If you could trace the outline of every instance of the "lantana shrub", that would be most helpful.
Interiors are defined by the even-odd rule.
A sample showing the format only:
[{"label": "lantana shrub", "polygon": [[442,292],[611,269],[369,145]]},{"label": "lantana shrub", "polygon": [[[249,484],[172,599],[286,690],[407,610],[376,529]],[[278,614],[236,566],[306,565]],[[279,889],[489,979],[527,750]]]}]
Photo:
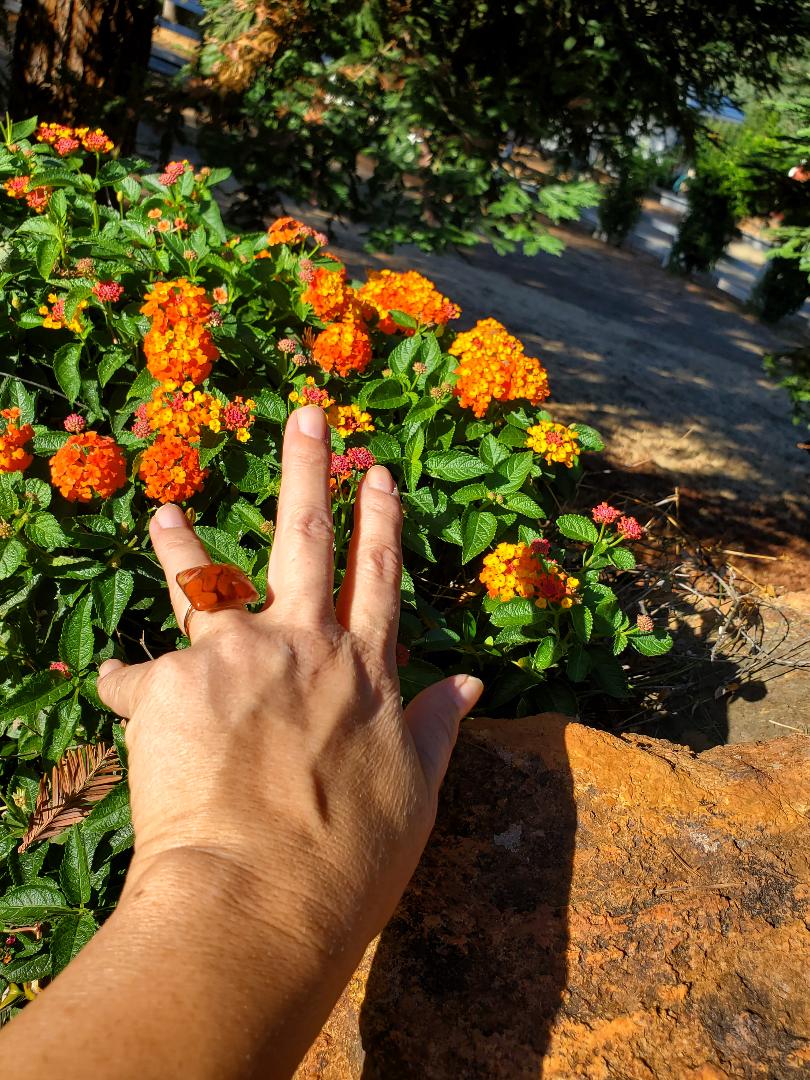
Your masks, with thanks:
[{"label": "lantana shrub", "polygon": [[86,942],[118,899],[132,844],[122,723],[101,705],[95,689],[97,665],[113,655],[135,662],[184,645],[148,537],[148,518],[162,502],[183,504],[214,560],[241,566],[263,599],[279,482],[281,434],[291,411],[309,403],[324,409],[331,428],[337,588],[343,576],[357,484],[375,461],[391,467],[400,486],[405,514],[399,669],[405,699],[450,671],[474,671],[487,683],[482,709],[515,715],[556,703],[572,683],[622,695],[626,688],[620,656],[628,645],[647,656],[666,651],[671,639],[648,620],[622,613],[609,576],[635,565],[629,543],[641,537],[641,525],[604,503],[587,516],[556,512],[575,491],[583,454],[603,449],[599,435],[588,426],[560,424],[543,406],[550,393],[546,369],[493,317],[457,334],[458,306],[419,273],[382,271],[354,284],[318,232],[291,217],[275,221],[265,233],[235,236],[225,227],[210,190],[228,174],[177,161],[154,173],[144,161],[118,159],[105,133],[31,121],[4,124],[0,163],[0,336],[0,797],[0,1016],[7,1017]]}]

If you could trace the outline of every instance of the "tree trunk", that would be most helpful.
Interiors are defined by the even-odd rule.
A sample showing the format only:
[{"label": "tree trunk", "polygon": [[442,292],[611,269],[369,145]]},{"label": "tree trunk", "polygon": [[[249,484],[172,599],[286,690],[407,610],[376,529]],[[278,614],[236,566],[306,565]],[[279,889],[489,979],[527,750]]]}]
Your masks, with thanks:
[{"label": "tree trunk", "polygon": [[22,0],[15,36],[12,67],[11,111],[17,120],[35,114],[42,120],[103,127],[125,150],[131,148],[137,126],[155,16],[160,8],[156,0]]}]

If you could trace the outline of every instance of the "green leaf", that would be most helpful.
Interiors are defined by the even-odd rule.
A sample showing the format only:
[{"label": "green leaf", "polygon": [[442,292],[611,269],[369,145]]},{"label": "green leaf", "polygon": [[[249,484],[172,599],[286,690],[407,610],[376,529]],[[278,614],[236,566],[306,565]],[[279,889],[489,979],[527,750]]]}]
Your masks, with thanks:
[{"label": "green leaf", "polygon": [[557,644],[557,640],[553,635],[549,635],[541,640],[537,647],[533,657],[533,664],[536,670],[546,670],[553,664],[555,657],[555,652]]},{"label": "green leaf", "polygon": [[425,434],[423,428],[417,428],[406,444],[402,461],[403,469],[407,488],[409,492],[413,492],[417,486],[423,470],[422,455],[425,445]]},{"label": "green leaf", "polygon": [[496,439],[492,434],[487,434],[481,441],[479,449],[479,456],[484,463],[493,469],[499,464],[510,457],[510,450]]},{"label": "green leaf", "polygon": [[232,483],[241,491],[249,493],[258,493],[266,490],[270,484],[270,469],[263,459],[242,450],[238,450],[227,455],[223,463],[223,470],[228,480]]},{"label": "green leaf", "polygon": [[46,280],[49,280],[60,254],[60,244],[58,238],[54,237],[46,237],[37,244],[36,255],[36,265],[41,277]]},{"label": "green leaf", "polygon": [[33,423],[35,416],[35,400],[33,396],[19,379],[11,379],[8,384],[9,388],[9,405],[20,410],[19,424]]},{"label": "green leaf", "polygon": [[83,824],[86,842],[91,846],[97,843],[99,839],[107,833],[120,829],[131,823],[129,796],[129,791],[126,783],[122,782],[100,801],[93,808]]},{"label": "green leaf", "polygon": [[403,393],[401,384],[395,378],[388,378],[374,381],[365,384],[358,397],[358,404],[361,409],[368,409],[385,410],[398,408],[408,403],[410,399]]},{"label": "green leaf", "polygon": [[199,456],[200,466],[204,468],[208,467],[211,463],[224,449],[228,441],[228,436],[227,432],[222,432],[213,434],[204,431],[203,436],[204,443],[199,448]]},{"label": "green leaf", "polygon": [[88,592],[76,604],[63,623],[59,644],[60,658],[67,663],[72,672],[77,673],[88,667],[92,660],[94,649],[94,640],[92,624],[92,596]]},{"label": "green leaf", "polygon": [[502,493],[515,492],[520,489],[528,477],[533,464],[533,457],[532,452],[518,454],[514,453],[497,467],[497,473],[506,482],[499,485],[499,489]]},{"label": "green leaf", "polygon": [[91,893],[90,874],[87,851],[81,830],[78,825],[73,825],[68,831],[60,871],[60,883],[66,897],[74,905],[84,905],[89,902]]},{"label": "green leaf", "polygon": [[670,651],[673,646],[673,640],[670,634],[662,631],[658,631],[648,634],[630,635],[630,643],[634,649],[642,655],[650,657],[662,655]]},{"label": "green leaf", "polygon": [[229,534],[220,529],[208,526],[198,526],[196,531],[199,538],[205,546],[214,560],[233,564],[239,567],[247,573],[251,572],[256,556],[241,548]]},{"label": "green leaf", "polygon": [[94,579],[91,588],[97,618],[101,627],[109,637],[114,633],[132,595],[134,588],[134,575],[130,570],[118,569],[113,573]]},{"label": "green leaf", "polygon": [[539,504],[533,499],[527,495],[521,492],[515,492],[506,496],[503,505],[508,510],[513,511],[530,518],[534,520],[547,518],[547,514]]},{"label": "green leaf", "polygon": [[475,501],[480,501],[488,498],[490,489],[483,483],[477,483],[463,486],[451,492],[451,499],[455,502],[465,505]]},{"label": "green leaf", "polygon": [[64,532],[55,516],[47,512],[38,512],[26,523],[25,532],[29,539],[38,546],[46,550],[52,550],[58,547],[69,545],[69,538]]},{"label": "green leaf", "polygon": [[128,401],[134,399],[147,401],[150,397],[157,382],[145,367],[138,375],[133,382],[128,391],[126,397]]},{"label": "green leaf", "polygon": [[576,604],[570,609],[572,622],[576,634],[580,641],[587,643],[590,639],[593,627],[594,619],[593,614],[590,609],[583,604]]},{"label": "green leaf", "polygon": [[240,498],[229,509],[226,521],[227,531],[237,533],[239,537],[249,530],[267,541],[269,537],[267,530],[267,522],[259,508]]},{"label": "green leaf", "polygon": [[[387,359],[387,365],[397,375],[403,374],[410,369],[421,346],[421,337],[413,336],[404,339],[392,350]],[[408,316],[403,317],[410,319],[410,326],[415,328],[416,322]],[[397,390],[401,392],[401,385],[397,383]],[[392,317],[402,313],[391,312]],[[402,323],[403,326],[408,326],[408,323]]]},{"label": "green leaf", "polygon": [[45,921],[49,913],[63,911],[68,907],[65,897],[59,888],[46,878],[38,881],[10,889],[0,899],[0,924],[10,928]]},{"label": "green leaf", "polygon": [[490,546],[497,532],[497,520],[494,514],[484,511],[470,509],[466,512],[462,527],[462,565],[466,563]]},{"label": "green leaf", "polygon": [[42,456],[52,456],[57,450],[61,448],[70,436],[68,432],[64,431],[51,431],[46,428],[40,427],[39,429],[35,428],[35,437],[33,441],[33,449],[35,454]]},{"label": "green leaf", "polygon": [[377,462],[382,463],[395,462],[399,462],[402,454],[402,448],[398,440],[392,435],[384,433],[376,433],[371,438],[368,447],[369,451],[373,454]]},{"label": "green leaf", "polygon": [[11,722],[19,718],[26,719],[37,716],[44,709],[59,701],[70,693],[72,688],[70,682],[60,675],[47,671],[40,671],[25,677],[13,693],[9,695],[0,708],[0,733]]},{"label": "green leaf", "polygon": [[634,555],[629,549],[620,547],[609,549],[607,556],[612,564],[618,568],[624,570],[632,570],[636,565],[636,560]]},{"label": "green leaf", "polygon": [[280,396],[273,391],[265,389],[261,391],[256,398],[256,415],[262,417],[280,425],[285,425],[288,414],[287,406]]},{"label": "green leaf", "polygon": [[92,914],[88,912],[64,915],[56,924],[51,941],[51,952],[52,972],[53,976],[57,976],[78,953],[92,938],[97,930],[97,926]]},{"label": "green leaf", "polygon": [[126,350],[119,348],[112,348],[104,351],[99,362],[98,369],[98,381],[103,388],[107,384],[114,373],[127,363],[130,358],[130,354]]},{"label": "green leaf", "polygon": [[487,467],[476,457],[469,453],[455,449],[428,454],[424,461],[424,468],[428,474],[438,479],[459,483],[474,479],[487,471]]},{"label": "green leaf", "polygon": [[597,528],[592,521],[582,515],[562,515],[556,521],[557,527],[562,535],[569,539],[592,544],[597,542],[599,535]]},{"label": "green leaf", "polygon": [[60,347],[53,356],[53,367],[55,375],[60,387],[72,404],[77,400],[81,389],[81,377],[79,369],[79,362],[82,350],[81,343],[70,343]]},{"label": "green leaf", "polygon": [[26,548],[17,538],[11,538],[0,546],[0,580],[6,579],[15,573],[24,560],[26,555]]},{"label": "green leaf", "polygon": [[582,449],[595,452],[600,452],[604,450],[604,443],[602,438],[596,430],[589,426],[579,423],[574,423],[569,426],[579,434],[579,442]]},{"label": "green leaf", "polygon": [[36,128],[38,124],[38,117],[31,118],[13,123],[10,135],[10,142],[17,142],[27,138]]},{"label": "green leaf", "polygon": [[566,666],[566,673],[571,681],[575,683],[582,682],[587,676],[590,670],[591,664],[589,655],[582,645],[574,645],[570,650],[568,654]]},{"label": "green leaf", "polygon": [[58,762],[68,748],[75,740],[76,729],[81,719],[81,706],[75,698],[59,700],[56,708],[49,714],[43,738],[42,755],[44,760],[53,766]]},{"label": "green leaf", "polygon": [[538,615],[540,611],[531,600],[520,598],[515,598],[507,602],[501,603],[490,613],[490,618],[493,624],[500,627],[513,626],[522,626],[534,620]]},{"label": "green leaf", "polygon": [[[399,326],[406,329],[415,329],[418,325],[417,320],[410,315],[404,312],[392,308],[389,312],[389,317]],[[407,340],[414,340],[412,338]]]}]

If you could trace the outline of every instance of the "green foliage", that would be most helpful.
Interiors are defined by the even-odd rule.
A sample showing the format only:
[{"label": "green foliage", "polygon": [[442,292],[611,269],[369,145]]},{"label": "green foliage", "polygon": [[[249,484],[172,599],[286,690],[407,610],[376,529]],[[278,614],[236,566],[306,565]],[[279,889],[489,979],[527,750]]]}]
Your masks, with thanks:
[{"label": "green foliage", "polygon": [[[409,242],[433,250],[488,241],[498,250],[558,251],[561,245],[547,230],[548,223],[577,217],[580,209],[597,201],[595,187],[577,182],[576,166],[594,151],[611,160],[614,148],[646,129],[669,125],[690,141],[700,121],[684,88],[702,105],[716,104],[744,75],[760,86],[776,82],[779,64],[800,50],[808,29],[807,5],[771,0],[750,7],[724,3],[699,6],[678,0],[650,5],[525,1],[514,5],[472,4],[465,0],[435,0],[428,4],[403,4],[389,0],[299,0],[283,5],[205,0],[207,33],[199,67],[213,91],[205,145],[251,182],[296,201],[310,199],[330,212],[368,224],[368,244],[379,249]],[[554,145],[553,163],[543,158],[542,147]]]},{"label": "green foliage", "polygon": [[610,243],[620,246],[632,230],[640,217],[643,198],[650,188],[658,173],[659,167],[657,159],[632,151],[621,156],[616,166],[616,176],[607,184],[605,192],[599,204],[599,218],[600,228]]},{"label": "green foliage", "polygon": [[[270,245],[266,234],[232,235],[222,222],[210,191],[222,174],[184,170],[168,185],[139,160],[115,159],[100,163],[76,153],[60,158],[34,138],[33,126],[5,128],[0,155],[0,183],[28,175],[30,188],[51,188],[50,200],[39,214],[8,188],[0,198],[0,325],[4,358],[0,389],[0,656],[0,930],[17,938],[0,973],[4,1017],[31,981],[54,976],[86,942],[118,900],[132,842],[127,786],[120,782],[115,753],[127,767],[121,728],[97,698],[97,665],[113,655],[133,663],[183,646],[147,533],[153,509],[139,464],[179,409],[163,403],[152,430],[132,429],[157,387],[144,362],[144,298],[158,281],[189,280],[218,302],[205,316],[218,356],[203,391],[219,404],[241,397],[255,402],[255,420],[233,432],[225,422],[182,436],[208,472],[189,505],[211,558],[240,565],[263,596],[278,493],[282,434],[289,412],[305,387],[367,411],[371,428],[340,432],[330,410],[335,453],[366,449],[389,464],[403,493],[405,566],[400,636],[411,657],[399,671],[405,700],[449,671],[476,671],[488,685],[482,708],[495,715],[548,705],[577,709],[573,690],[624,695],[628,682],[618,648],[639,637],[608,582],[634,561],[619,534],[557,509],[581,475],[580,460],[554,466],[527,448],[527,427],[551,416],[524,401],[492,402],[481,419],[457,403],[451,329],[422,321],[419,310],[398,313],[396,333],[382,333],[375,315],[364,316],[372,358],[367,368],[338,378],[314,362],[313,344],[326,326],[303,296],[312,265],[335,268],[305,231],[292,242]],[[116,441],[127,463],[121,486],[106,496],[71,502],[52,485],[49,461],[65,445],[67,414]],[[530,564],[553,582],[568,574],[566,601],[532,602],[495,586],[483,597],[482,558],[543,539]],[[78,801],[63,825],[29,831],[33,816],[47,798],[50,771],[88,746],[96,747],[97,765],[86,764],[85,786],[98,783],[96,800]],[[359,472],[334,465],[336,590],[344,577]],[[583,453],[602,450],[601,436],[587,425],[575,425]],[[32,459],[13,459],[13,428],[24,425]],[[103,300],[93,288],[99,282],[118,282],[124,291],[117,301]]]},{"label": "green foliage", "polygon": [[669,268],[686,273],[710,270],[721,257],[726,247],[737,231],[737,222],[742,212],[739,183],[736,171],[726,154],[716,146],[712,139],[706,138],[701,141],[696,164],[696,176],[690,180],[687,193],[688,208],[669,256]]},{"label": "green foliage", "polygon": [[764,365],[767,372],[778,384],[788,392],[792,404],[794,424],[803,424],[810,428],[810,348],[800,348],[780,353],[765,355]]}]

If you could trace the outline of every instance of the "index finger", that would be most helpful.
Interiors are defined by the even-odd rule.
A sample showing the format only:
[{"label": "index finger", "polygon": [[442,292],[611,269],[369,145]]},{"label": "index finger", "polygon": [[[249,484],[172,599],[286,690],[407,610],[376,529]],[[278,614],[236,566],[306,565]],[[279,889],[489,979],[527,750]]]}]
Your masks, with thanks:
[{"label": "index finger", "polygon": [[273,612],[304,621],[322,623],[326,619],[334,619],[332,596],[334,577],[334,538],[329,481],[329,447],[327,422],[323,410],[315,405],[296,410],[289,418],[286,426],[282,458],[282,475],[275,535],[268,568],[268,596]]}]

